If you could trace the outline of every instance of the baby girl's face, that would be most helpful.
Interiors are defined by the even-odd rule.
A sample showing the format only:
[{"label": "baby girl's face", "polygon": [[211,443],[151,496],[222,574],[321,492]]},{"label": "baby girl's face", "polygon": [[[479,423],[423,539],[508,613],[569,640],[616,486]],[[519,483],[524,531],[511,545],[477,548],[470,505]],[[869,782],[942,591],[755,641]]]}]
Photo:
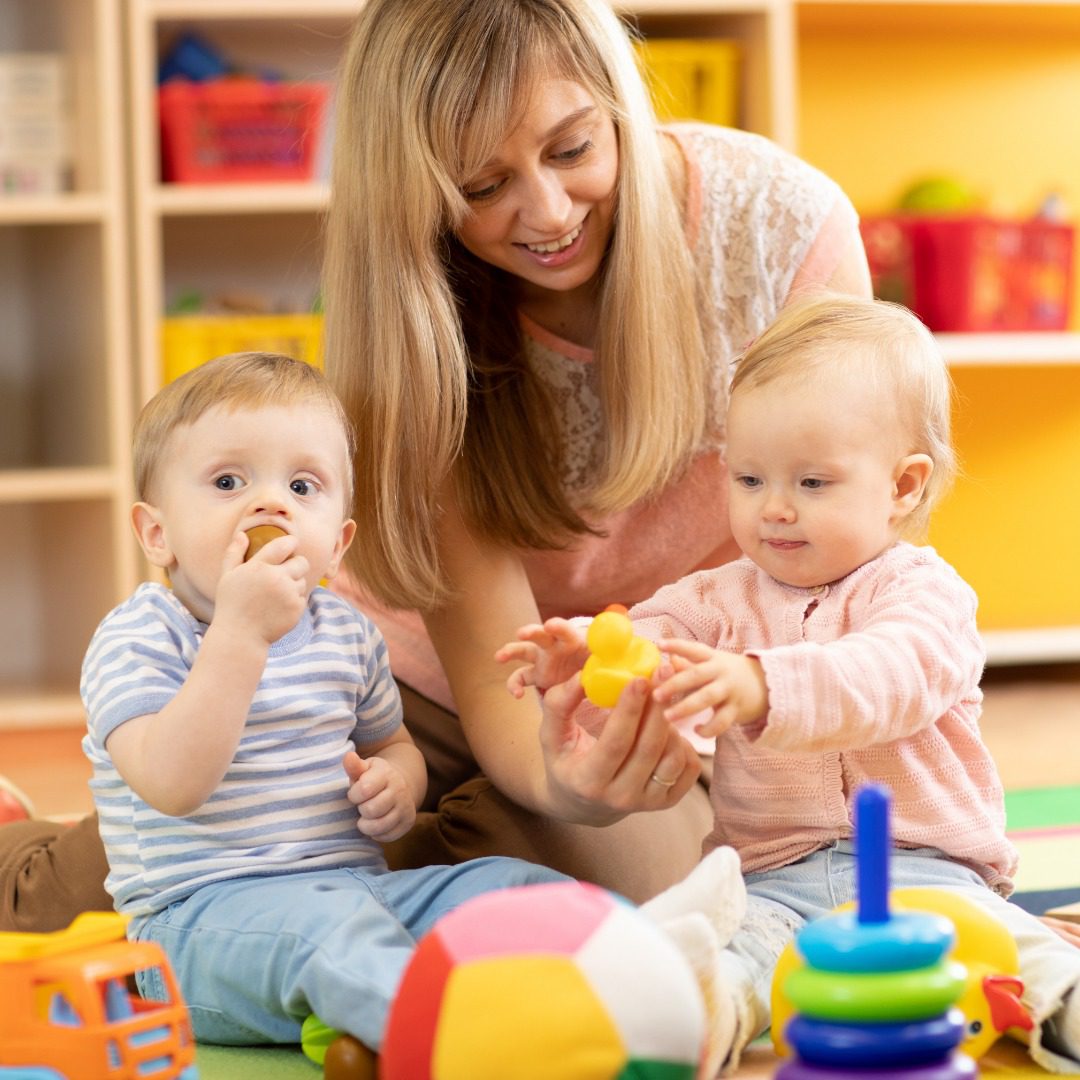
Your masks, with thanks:
[{"label": "baby girl's face", "polygon": [[797,587],[811,587],[839,580],[895,543],[900,516],[895,504],[903,454],[898,421],[878,392],[843,373],[818,370],[807,380],[780,377],[759,387],[740,387],[733,395],[728,415],[729,502],[733,536],[743,552],[775,579]]}]

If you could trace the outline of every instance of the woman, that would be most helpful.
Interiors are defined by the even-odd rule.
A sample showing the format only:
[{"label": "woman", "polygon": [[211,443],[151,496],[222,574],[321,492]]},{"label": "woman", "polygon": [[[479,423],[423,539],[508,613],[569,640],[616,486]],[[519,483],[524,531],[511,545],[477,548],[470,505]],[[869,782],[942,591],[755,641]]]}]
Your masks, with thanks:
[{"label": "woman", "polygon": [[[736,555],[726,520],[722,448],[729,362],[799,289],[818,285],[869,296],[868,272],[851,205],[832,181],[758,136],[700,125],[658,131],[625,29],[603,0],[368,0],[356,22],[341,75],[325,280],[329,370],[359,430],[352,596],[374,616],[388,641],[411,728],[429,763],[429,814],[389,853],[395,866],[441,863],[493,852],[531,858],[643,900],[688,872],[712,819],[701,771],[710,754],[666,725],[639,685],[630,687],[598,735],[580,727],[567,700],[560,724],[543,727],[536,699],[513,700],[493,654],[519,626],[547,616],[590,614],[612,602],[631,604],[694,569],[716,565]],[[0,829],[0,929],[54,930],[85,908],[110,908],[97,823],[91,817],[69,828],[28,821]]]},{"label": "woman", "polygon": [[658,132],[625,29],[602,0],[376,0],[365,5],[352,37],[341,80],[325,281],[329,371],[360,432],[354,598],[374,615],[390,644],[392,666],[405,689],[410,724],[428,753],[436,811],[394,853],[406,865],[498,852],[535,859],[643,899],[684,874],[697,859],[709,819],[697,748],[663,722],[639,686],[630,690],[596,737],[576,724],[569,701],[559,726],[543,729],[536,699],[512,700],[493,653],[519,626],[546,616],[592,614],[610,602],[633,603],[667,581],[734,556],[724,505],[722,449],[728,361],[801,288],[818,284],[869,296],[869,278],[852,208],[834,183],[759,137],[702,126]]}]

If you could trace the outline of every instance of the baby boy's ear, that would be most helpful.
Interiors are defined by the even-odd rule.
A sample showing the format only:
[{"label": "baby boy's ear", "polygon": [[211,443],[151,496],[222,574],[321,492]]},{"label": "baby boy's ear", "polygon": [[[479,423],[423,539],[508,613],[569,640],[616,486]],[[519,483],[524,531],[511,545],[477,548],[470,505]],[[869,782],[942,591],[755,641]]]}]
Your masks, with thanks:
[{"label": "baby boy's ear", "polygon": [[173,564],[174,560],[171,550],[167,542],[158,510],[146,502],[139,502],[133,505],[131,513],[131,523],[137,539],[147,559],[152,565],[167,569]]},{"label": "baby boy's ear", "polygon": [[898,462],[894,476],[894,493],[893,497],[896,519],[898,520],[912,513],[920,504],[934,467],[932,459],[926,454],[917,453],[905,456]]},{"label": "baby boy's ear", "polygon": [[336,575],[340,567],[341,562],[353,539],[357,528],[356,521],[349,519],[343,523],[341,532],[329,565],[325,570],[323,576],[324,580],[330,580]]}]

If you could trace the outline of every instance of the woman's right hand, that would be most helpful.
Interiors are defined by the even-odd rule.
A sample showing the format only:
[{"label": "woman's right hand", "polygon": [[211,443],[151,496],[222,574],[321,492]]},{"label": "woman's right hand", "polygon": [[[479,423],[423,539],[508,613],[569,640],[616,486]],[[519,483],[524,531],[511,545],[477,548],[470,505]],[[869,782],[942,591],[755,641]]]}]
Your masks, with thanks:
[{"label": "woman's right hand", "polygon": [[639,677],[628,684],[597,735],[591,734],[574,716],[585,698],[578,674],[550,688],[544,696],[540,741],[542,746],[552,812],[565,820],[596,825],[608,825],[635,811],[665,809],[678,803],[699,778],[701,766],[697,752],[662,715],[662,708],[653,700],[649,683]]}]

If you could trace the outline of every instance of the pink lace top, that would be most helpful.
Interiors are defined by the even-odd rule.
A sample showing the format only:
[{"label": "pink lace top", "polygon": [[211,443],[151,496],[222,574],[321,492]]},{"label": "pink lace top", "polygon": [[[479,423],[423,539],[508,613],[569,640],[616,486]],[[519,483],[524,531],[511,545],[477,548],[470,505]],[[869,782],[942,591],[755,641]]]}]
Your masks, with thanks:
[{"label": "pink lace top", "polygon": [[[730,362],[771,320],[798,287],[826,282],[857,235],[856,213],[837,185],[818,171],[761,136],[702,124],[680,124],[668,128],[684,154],[687,176],[687,231],[709,303],[703,313],[703,327],[713,364],[713,392],[719,417],[726,411]],[[524,562],[542,616],[591,614],[614,602],[631,605],[693,570],[716,566],[738,556],[727,522],[722,428],[715,429],[688,470],[658,496],[602,521],[607,537],[582,537],[567,551],[527,553]],[[564,483],[570,493],[585,486],[594,444],[601,435],[601,414],[592,351],[559,338],[524,318],[528,360],[562,405],[560,436],[566,445]],[[386,610],[362,594],[343,576],[334,585],[370,615],[384,633],[396,677],[444,707],[454,710],[452,694],[417,613]]]}]

